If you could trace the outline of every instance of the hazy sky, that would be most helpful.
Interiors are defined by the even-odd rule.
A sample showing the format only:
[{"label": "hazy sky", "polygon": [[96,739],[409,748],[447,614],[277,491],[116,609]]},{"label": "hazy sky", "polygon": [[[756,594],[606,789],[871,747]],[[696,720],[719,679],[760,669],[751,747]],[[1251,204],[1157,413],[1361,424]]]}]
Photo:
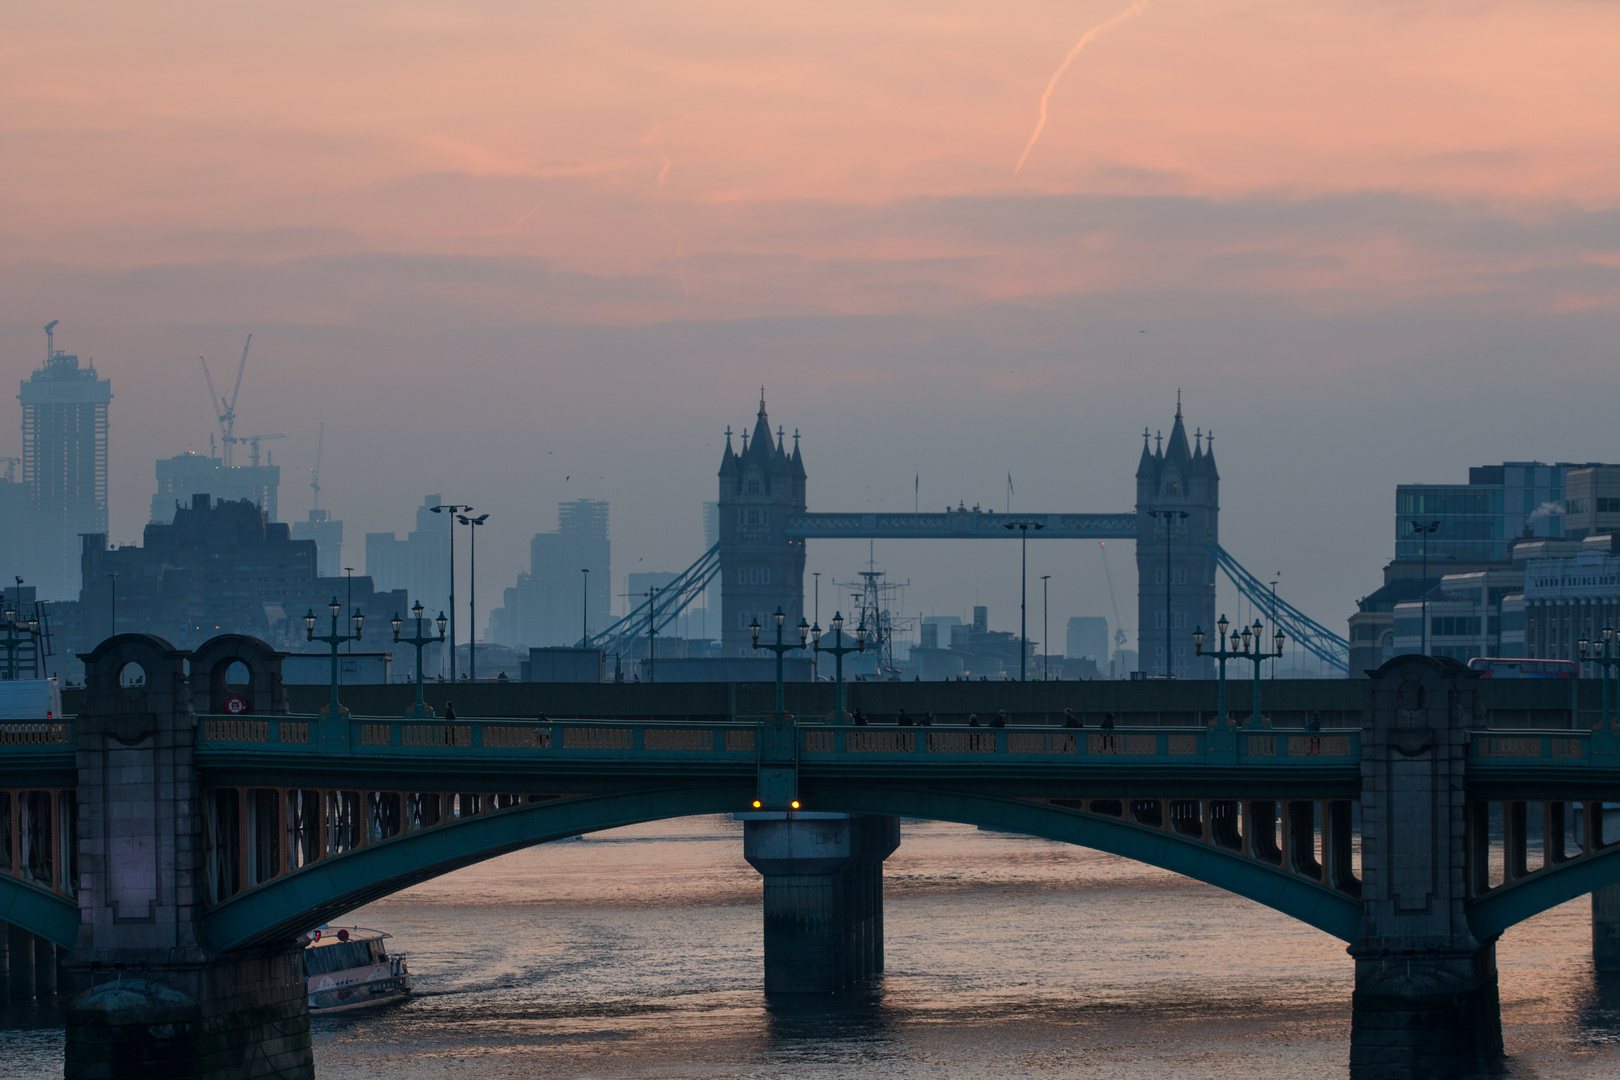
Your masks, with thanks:
[{"label": "hazy sky", "polygon": [[[910,508],[916,471],[925,509],[963,500],[1002,507],[1011,470],[1017,510],[1129,510],[1142,427],[1167,428],[1180,386],[1190,424],[1216,430],[1226,548],[1335,630],[1393,552],[1393,485],[1406,480],[1464,481],[1468,465],[1515,459],[1620,460],[1612,432],[1620,270],[1619,4],[1594,2],[1126,2],[538,4],[79,4],[11,3],[0,14],[0,353],[13,380],[39,364],[46,319],[62,318],[57,344],[94,359],[113,384],[112,535],[138,540],[160,456],[206,447],[212,420],[196,354],[227,368],[255,332],[237,430],[281,431],[282,519],[302,518],[318,423],[326,421],[325,500],[346,524],[345,562],[361,567],[365,531],[406,528],[427,491],[492,511],[480,551],[481,600],[497,602],[563,498],[611,499],[615,570],[680,569],[701,551],[700,501],[713,498],[723,429],[750,424],[762,382],[774,421],[802,432],[812,509]],[[877,549],[917,612],[957,613],[985,601],[998,628],[1016,626],[1017,557],[1012,545],[895,543]],[[1095,543],[1032,543],[1030,576],[1052,574],[1052,617],[1110,613]],[[812,543],[810,568],[843,580],[865,559],[865,544]],[[1109,21],[1051,87],[1044,126],[1016,175],[1053,74],[1085,33]],[[1112,562],[1128,628],[1134,629],[1134,565],[1126,544]],[[19,452],[15,419],[0,431],[0,455]]]}]

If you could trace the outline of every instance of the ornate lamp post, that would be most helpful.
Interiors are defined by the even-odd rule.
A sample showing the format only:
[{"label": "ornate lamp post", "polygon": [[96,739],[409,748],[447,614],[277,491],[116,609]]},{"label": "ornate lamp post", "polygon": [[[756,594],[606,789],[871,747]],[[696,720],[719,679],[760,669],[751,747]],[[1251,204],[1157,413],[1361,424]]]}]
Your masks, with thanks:
[{"label": "ornate lamp post", "polygon": [[1217,724],[1226,722],[1226,661],[1245,655],[1239,649],[1239,636],[1236,632],[1231,635],[1231,649],[1227,648],[1227,630],[1230,624],[1223,613],[1217,622],[1216,649],[1206,652],[1203,648],[1205,633],[1201,626],[1194,630],[1195,655],[1212,657],[1218,660],[1218,689]]},{"label": "ornate lamp post", "polygon": [[1245,627],[1242,633],[1244,657],[1254,662],[1251,728],[1265,727],[1261,719],[1259,701],[1263,661],[1281,657],[1286,636],[1279,627],[1273,637],[1274,651],[1265,651],[1263,645],[1263,624],[1257,618],[1252,627]]},{"label": "ornate lamp post", "polygon": [[425,705],[423,686],[423,647],[434,640],[444,642],[446,635],[447,617],[442,611],[436,620],[438,631],[437,639],[423,633],[424,609],[419,599],[410,609],[416,623],[416,635],[409,638],[401,638],[400,629],[402,621],[397,611],[391,621],[394,641],[414,645],[416,652],[415,678],[416,702],[406,713],[406,717],[425,718],[434,716],[434,709]]},{"label": "ornate lamp post", "polygon": [[1427,597],[1429,589],[1427,578],[1427,548],[1430,536],[1439,530],[1440,521],[1433,521],[1426,524],[1415,521],[1410,522],[1411,530],[1422,537],[1422,556],[1421,567],[1422,581],[1421,606],[1422,620],[1420,653],[1427,656],[1428,621],[1427,616]]},{"label": "ornate lamp post", "polygon": [[756,617],[750,625],[750,629],[754,648],[772,651],[776,657],[776,713],[779,719],[784,713],[783,657],[786,652],[804,649],[810,627],[802,618],[798,624],[799,640],[798,644],[783,644],[783,628],[785,620],[785,614],[779,606],[773,616],[776,626],[776,644],[760,644],[759,639],[760,625]]},{"label": "ornate lamp post", "polygon": [[0,646],[6,650],[6,679],[13,680],[17,679],[16,658],[17,652],[25,643],[38,640],[39,634],[39,623],[37,617],[31,616],[25,619],[18,619],[18,612],[8,599],[0,616],[4,623],[5,637],[0,640]]},{"label": "ornate lamp post", "polygon": [[835,723],[842,723],[846,715],[844,704],[844,684],[842,674],[842,657],[851,652],[864,652],[866,631],[863,621],[856,631],[857,646],[844,646],[842,636],[843,617],[840,612],[836,612],[830,624],[834,635],[834,644],[827,647],[820,646],[822,631],[818,624],[812,627],[811,634],[814,640],[814,653],[826,653],[835,656]]},{"label": "ornate lamp post", "polygon": [[[1602,696],[1599,726],[1610,721],[1611,708],[1610,683],[1610,669],[1620,665],[1620,655],[1616,655],[1616,643],[1614,626],[1605,624],[1601,632],[1601,642],[1591,642],[1583,632],[1578,641],[1580,659],[1600,665],[1600,675],[1602,687]],[[1615,713],[1620,714],[1620,701],[1615,700]],[[1620,715],[1616,715],[1616,720],[1620,720]]]},{"label": "ornate lamp post", "polygon": [[339,703],[338,686],[338,646],[344,642],[361,640],[364,615],[357,609],[352,612],[353,635],[339,634],[338,622],[342,607],[334,595],[329,605],[331,616],[331,634],[317,637],[314,632],[317,617],[311,608],[305,616],[307,639],[329,644],[331,651],[330,697],[326,712],[329,717],[335,719],[345,711]]}]

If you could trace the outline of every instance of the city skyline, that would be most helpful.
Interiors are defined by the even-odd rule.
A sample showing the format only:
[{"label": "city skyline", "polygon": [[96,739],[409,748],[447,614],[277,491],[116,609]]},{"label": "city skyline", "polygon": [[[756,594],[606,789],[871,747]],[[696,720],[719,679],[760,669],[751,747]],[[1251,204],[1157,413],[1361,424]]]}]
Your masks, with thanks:
[{"label": "city skyline", "polygon": [[[514,579],[552,504],[582,497],[612,501],[622,565],[676,571],[703,549],[691,507],[712,498],[710,469],[727,425],[744,426],[760,382],[813,461],[812,510],[1003,504],[1007,472],[1017,484],[1012,508],[1125,509],[1140,427],[1167,431],[1175,388],[1222,442],[1226,548],[1325,624],[1338,624],[1393,552],[1387,521],[1396,483],[1459,481],[1478,462],[1613,460],[1603,435],[1615,334],[1612,90],[1597,52],[1620,15],[1581,4],[1428,5],[1424,8],[1152,6],[1089,44],[1051,90],[1045,129],[1015,177],[1043,93],[1068,49],[1119,8],[1034,6],[1014,21],[969,9],[912,17],[887,9],[828,8],[787,38],[763,12],[738,20],[716,6],[626,24],[487,6],[462,12],[358,6],[341,15],[198,16],[171,5],[82,27],[46,5],[20,11],[0,133],[14,150],[0,194],[7,242],[0,264],[0,351],[8,378],[28,376],[46,319],[62,317],[58,341],[112,379],[111,539],[135,541],[152,495],[151,462],[206,447],[213,424],[195,355],[232,359],[256,333],[240,409],[245,431],[288,431],[275,456],[288,472],[284,521],[303,519],[319,424],[327,423],[323,505],[355,535],[402,530],[428,491],[493,511],[480,547],[481,580]],[[1012,610],[1018,573],[1004,553],[905,543],[877,552],[926,611]],[[1084,545],[1032,546],[1058,612],[1109,614],[1099,559]],[[845,576],[865,559],[865,544],[817,542],[806,570]],[[852,62],[848,40],[904,59],[886,66]],[[0,454],[19,453],[13,425],[0,423]]]}]

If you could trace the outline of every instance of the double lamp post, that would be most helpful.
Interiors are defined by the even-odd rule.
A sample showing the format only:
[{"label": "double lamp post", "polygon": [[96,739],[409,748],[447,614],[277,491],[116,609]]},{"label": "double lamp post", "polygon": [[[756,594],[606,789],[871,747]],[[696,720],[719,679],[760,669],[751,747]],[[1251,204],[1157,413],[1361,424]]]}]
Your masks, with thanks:
[{"label": "double lamp post", "polygon": [[[1601,711],[1599,726],[1609,722],[1611,713],[1610,670],[1620,664],[1620,655],[1616,655],[1617,645],[1614,626],[1606,623],[1602,628],[1600,641],[1592,641],[1584,633],[1578,638],[1579,654],[1581,661],[1599,664],[1602,689]],[[1616,695],[1614,702],[1616,715],[1614,720],[1620,725],[1620,695]]]},{"label": "double lamp post", "polygon": [[1218,662],[1218,687],[1217,724],[1227,721],[1226,698],[1226,661],[1233,659],[1247,659],[1253,662],[1254,670],[1250,727],[1258,728],[1263,726],[1259,708],[1260,678],[1263,661],[1281,657],[1286,636],[1279,627],[1273,636],[1275,651],[1265,651],[1263,625],[1257,618],[1252,627],[1244,627],[1241,632],[1232,631],[1228,640],[1227,633],[1230,623],[1223,614],[1217,623],[1216,649],[1207,651],[1203,648],[1205,633],[1200,626],[1193,633],[1196,655],[1214,657]]},{"label": "double lamp post", "polygon": [[414,645],[416,653],[415,676],[415,703],[405,714],[407,718],[432,718],[435,710],[425,705],[423,683],[423,647],[436,640],[442,643],[446,636],[447,617],[442,610],[436,620],[438,631],[437,639],[423,632],[424,609],[419,599],[410,609],[416,623],[416,632],[413,637],[401,638],[402,619],[396,612],[391,621],[394,642]]}]

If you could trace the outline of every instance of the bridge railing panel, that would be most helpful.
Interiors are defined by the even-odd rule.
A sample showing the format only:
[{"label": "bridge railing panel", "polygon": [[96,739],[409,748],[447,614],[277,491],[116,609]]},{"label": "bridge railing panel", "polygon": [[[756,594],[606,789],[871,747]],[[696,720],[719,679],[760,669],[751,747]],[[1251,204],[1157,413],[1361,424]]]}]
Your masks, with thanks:
[{"label": "bridge railing panel", "polygon": [[1471,732],[1470,737],[1469,758],[1498,767],[1534,764],[1538,767],[1589,767],[1596,764],[1620,765],[1620,760],[1611,756],[1620,751],[1620,741],[1610,734],[1587,731],[1506,731],[1494,730],[1489,732]]},{"label": "bridge railing panel", "polygon": [[0,722],[0,746],[36,746],[71,745],[73,740],[73,724],[65,721]]}]

